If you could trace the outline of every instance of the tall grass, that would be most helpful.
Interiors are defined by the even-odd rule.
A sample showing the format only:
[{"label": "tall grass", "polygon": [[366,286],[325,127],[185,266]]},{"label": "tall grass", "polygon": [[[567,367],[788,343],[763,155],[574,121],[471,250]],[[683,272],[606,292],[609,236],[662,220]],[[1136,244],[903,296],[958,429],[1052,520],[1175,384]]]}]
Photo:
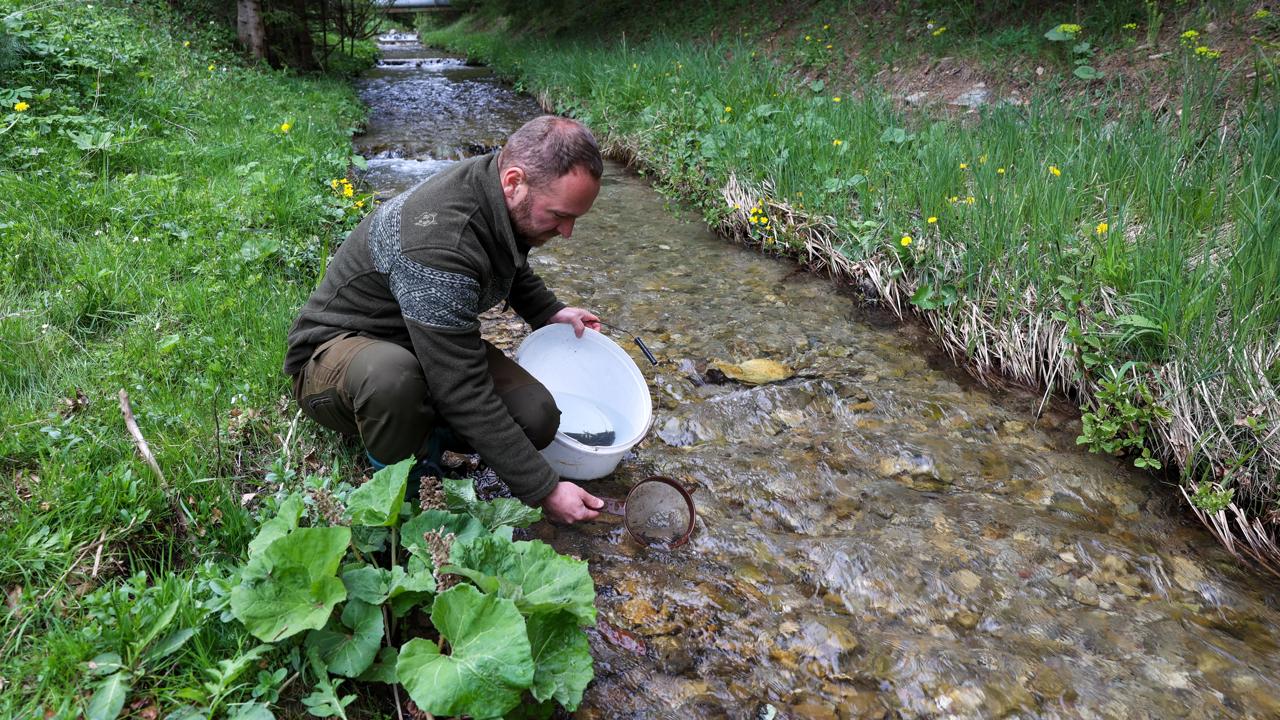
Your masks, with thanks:
[{"label": "tall grass", "polygon": [[[1223,102],[1223,74],[1212,59],[1175,47],[1171,76],[1184,85],[1178,112],[1156,111],[1115,91],[1108,99],[1049,92],[1021,105],[988,106],[975,123],[901,109],[871,83],[838,88],[803,79],[744,44],[657,39],[643,43],[548,42],[467,31],[465,22],[426,36],[489,62],[556,110],[578,116],[596,130],[613,150],[650,166],[664,186],[700,207],[710,223],[753,244],[795,255],[849,278],[868,278],[892,307],[919,311],[956,355],[968,357],[979,369],[1073,394],[1086,412],[1083,442],[1098,451],[1131,454],[1142,467],[1174,462],[1198,511],[1217,517],[1234,506],[1274,535],[1280,514],[1280,401],[1280,237],[1276,166],[1280,140],[1275,88],[1259,83],[1245,108]],[[1256,557],[1280,570],[1262,543]]]},{"label": "tall grass", "polygon": [[[321,269],[321,257],[359,211],[327,185],[349,164],[349,138],[363,112],[347,84],[248,67],[217,44],[214,29],[179,27],[158,2],[30,2],[5,3],[0,38],[10,57],[0,70],[0,394],[0,465],[6,483],[0,495],[0,585],[9,600],[0,627],[0,715],[7,717],[73,717],[82,713],[95,677],[87,661],[103,652],[123,652],[170,603],[178,602],[177,625],[199,631],[167,664],[148,667],[130,699],[169,708],[200,701],[217,661],[234,656],[244,637],[201,609],[217,566],[204,564],[238,555],[254,525],[239,495],[257,490],[289,427],[280,402],[287,390],[281,370],[285,331]],[[139,424],[166,475],[163,487],[137,458],[115,395],[126,389]]]}]

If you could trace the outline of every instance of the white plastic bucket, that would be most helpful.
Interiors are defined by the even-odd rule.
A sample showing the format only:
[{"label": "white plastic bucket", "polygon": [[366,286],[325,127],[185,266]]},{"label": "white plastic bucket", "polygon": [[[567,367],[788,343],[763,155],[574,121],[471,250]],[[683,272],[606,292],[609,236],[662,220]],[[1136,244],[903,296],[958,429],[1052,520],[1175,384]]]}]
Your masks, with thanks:
[{"label": "white plastic bucket", "polygon": [[[612,473],[622,458],[648,431],[652,421],[651,397],[645,379],[631,357],[608,337],[587,328],[582,338],[577,338],[570,324],[554,323],[533,332],[518,347],[514,360],[550,390],[561,410],[561,429],[542,454],[561,477],[572,480],[598,479]],[[576,429],[595,433],[605,426],[613,433],[612,442],[598,446],[585,444],[565,434]]]}]

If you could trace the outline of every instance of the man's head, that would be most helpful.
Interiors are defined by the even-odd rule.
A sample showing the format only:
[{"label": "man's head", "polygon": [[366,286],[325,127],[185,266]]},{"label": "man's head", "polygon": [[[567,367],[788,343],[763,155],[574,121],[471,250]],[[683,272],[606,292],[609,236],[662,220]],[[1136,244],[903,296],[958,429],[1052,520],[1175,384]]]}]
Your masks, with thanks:
[{"label": "man's head", "polygon": [[512,134],[499,156],[499,176],[507,206],[516,234],[531,246],[539,246],[557,236],[570,237],[575,220],[590,209],[599,191],[603,164],[595,138],[585,126],[572,119],[547,115],[532,120]]}]

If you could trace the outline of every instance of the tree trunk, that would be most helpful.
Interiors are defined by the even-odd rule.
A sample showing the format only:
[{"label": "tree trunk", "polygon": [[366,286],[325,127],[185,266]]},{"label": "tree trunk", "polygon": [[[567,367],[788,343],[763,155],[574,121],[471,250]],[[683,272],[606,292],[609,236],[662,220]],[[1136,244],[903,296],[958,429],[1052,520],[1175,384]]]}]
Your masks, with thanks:
[{"label": "tree trunk", "polygon": [[256,59],[264,59],[266,55],[266,44],[265,29],[262,17],[261,0],[237,0],[237,33],[240,44]]}]

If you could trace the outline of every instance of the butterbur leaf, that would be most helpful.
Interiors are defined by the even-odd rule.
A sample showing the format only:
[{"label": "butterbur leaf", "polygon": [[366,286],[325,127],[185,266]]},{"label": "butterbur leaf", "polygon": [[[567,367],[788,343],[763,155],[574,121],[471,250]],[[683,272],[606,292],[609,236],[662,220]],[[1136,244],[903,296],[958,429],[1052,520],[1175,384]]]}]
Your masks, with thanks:
[{"label": "butterbur leaf", "polygon": [[396,464],[387,466],[376,472],[372,478],[352,493],[347,503],[352,524],[364,526],[392,526],[398,521],[400,508],[404,501],[407,478],[415,460],[412,456]]},{"label": "butterbur leaf", "polygon": [[491,535],[453,546],[451,559],[458,572],[474,579],[479,576],[496,581],[498,593],[515,601],[521,612],[527,614],[565,610],[576,616],[581,624],[593,624],[595,620],[595,589],[586,562],[558,554],[552,547],[540,541],[513,542]]},{"label": "butterbur leaf", "polygon": [[443,534],[451,533],[455,535],[455,542],[465,542],[485,534],[485,527],[479,520],[469,514],[432,510],[422,511],[403,525],[401,529],[402,546],[411,550],[424,547],[423,535],[430,530],[438,530]]},{"label": "butterbur leaf", "polygon": [[[128,672],[124,670],[120,670],[106,677],[94,692],[86,712],[86,720],[114,720],[120,713],[131,685],[131,678]],[[527,648],[527,638],[525,644]]]},{"label": "butterbur leaf", "polygon": [[335,674],[350,677],[356,676],[368,669],[376,657],[384,630],[382,614],[378,607],[358,600],[349,600],[342,615],[342,624],[352,632],[335,632],[323,629],[311,631],[306,639],[306,647],[318,650],[329,671]]},{"label": "butterbur leaf", "polygon": [[412,699],[421,709],[438,716],[469,715],[477,719],[498,718],[516,706],[534,678],[534,668],[524,620],[511,600],[481,593],[469,585],[459,585],[437,596],[431,611],[432,623],[451,649],[450,655],[442,654],[436,642],[420,638],[412,639],[401,648],[396,674]]},{"label": "butterbur leaf", "polygon": [[449,510],[455,512],[468,512],[471,507],[480,502],[472,480],[465,478],[441,478],[442,486],[444,493],[446,505]]},{"label": "butterbur leaf", "polygon": [[516,527],[526,527],[542,519],[542,509],[528,506],[516,499],[510,498],[497,498],[491,501],[483,501],[472,507],[469,512],[483,524],[485,528],[491,531],[503,526]]},{"label": "butterbur leaf", "polygon": [[489,501],[481,500],[476,493],[472,480],[464,478],[460,479],[447,478],[442,481],[447,508],[454,513],[465,513],[477,518],[489,531],[504,525],[516,527],[524,527],[540,520],[542,516],[541,509],[527,506],[517,500],[510,498],[499,498]]},{"label": "butterbur leaf", "polygon": [[407,563],[407,571],[398,566],[393,566],[392,577],[392,585],[388,595],[389,604],[395,617],[402,617],[415,607],[430,601],[436,588],[435,579],[430,565],[420,557],[411,556]]},{"label": "butterbur leaf", "polygon": [[397,684],[396,666],[399,655],[398,651],[393,647],[383,647],[379,651],[375,662],[355,679],[365,682],[379,682],[389,684]]},{"label": "butterbur leaf", "polygon": [[261,561],[266,576],[246,579],[232,591],[231,604],[232,612],[254,636],[266,642],[273,642],[305,630],[323,628],[335,604],[346,599],[346,590],[341,580],[336,577],[337,567],[350,542],[350,529],[343,527],[299,528],[272,543],[262,554]]},{"label": "butterbur leaf", "polygon": [[249,557],[253,558],[261,554],[271,543],[296,529],[303,510],[303,502],[300,496],[295,493],[287,497],[281,504],[276,517],[263,523],[254,539],[249,544]]},{"label": "butterbur leaf", "polygon": [[390,571],[368,565],[362,565],[344,571],[341,577],[349,598],[360,600],[370,604],[377,605],[385,602],[391,587],[392,577]]},{"label": "butterbur leaf", "polygon": [[530,616],[526,621],[528,635],[534,662],[535,671],[531,694],[539,701],[554,699],[570,711],[576,710],[581,701],[585,689],[593,677],[593,667],[588,638],[573,614],[562,611],[554,613],[541,613]]}]

